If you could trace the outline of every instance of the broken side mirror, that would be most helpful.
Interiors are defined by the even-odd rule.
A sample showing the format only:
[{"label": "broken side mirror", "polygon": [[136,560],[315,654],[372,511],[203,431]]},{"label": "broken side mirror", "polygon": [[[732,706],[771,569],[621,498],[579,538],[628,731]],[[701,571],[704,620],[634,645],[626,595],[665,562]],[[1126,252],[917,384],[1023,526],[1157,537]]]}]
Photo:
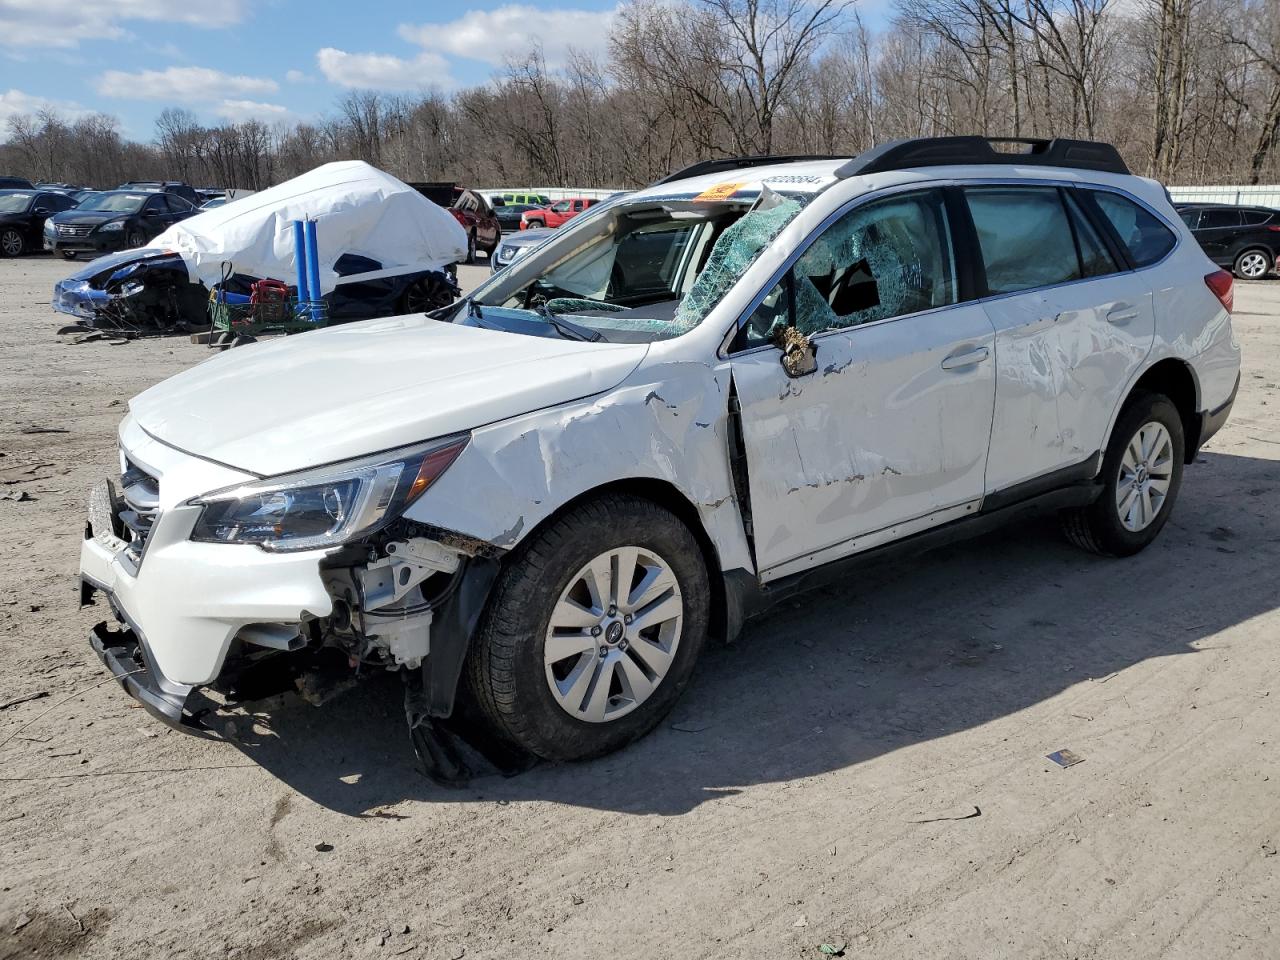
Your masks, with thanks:
[{"label": "broken side mirror", "polygon": [[779,329],[774,336],[774,343],[781,350],[780,363],[789,378],[798,378],[812,374],[817,370],[816,357],[817,347],[808,337],[793,326],[788,326]]}]

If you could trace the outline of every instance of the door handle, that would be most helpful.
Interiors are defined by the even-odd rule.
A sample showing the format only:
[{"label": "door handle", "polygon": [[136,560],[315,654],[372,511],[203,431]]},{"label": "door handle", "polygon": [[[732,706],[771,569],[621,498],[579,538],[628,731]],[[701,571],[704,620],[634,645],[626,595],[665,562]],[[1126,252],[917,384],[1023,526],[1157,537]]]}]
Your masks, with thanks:
[{"label": "door handle", "polygon": [[1107,322],[1117,325],[1123,325],[1137,318],[1140,312],[1130,304],[1126,303],[1117,303],[1107,312],[1106,317]]},{"label": "door handle", "polygon": [[941,363],[941,369],[946,370],[953,370],[975,365],[988,359],[989,351],[987,347],[980,347],[946,357]]}]

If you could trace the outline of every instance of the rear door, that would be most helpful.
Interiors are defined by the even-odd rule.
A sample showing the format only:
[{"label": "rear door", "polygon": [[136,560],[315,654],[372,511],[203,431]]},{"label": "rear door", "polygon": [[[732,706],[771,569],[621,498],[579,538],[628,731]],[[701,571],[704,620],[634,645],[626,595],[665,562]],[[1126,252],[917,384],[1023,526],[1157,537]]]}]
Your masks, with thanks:
[{"label": "rear door", "polygon": [[1193,233],[1205,252],[1213,261],[1221,266],[1230,266],[1233,260],[1235,243],[1240,234],[1241,222],[1241,214],[1237,208],[1224,207],[1202,209],[1198,224]]},{"label": "rear door", "polygon": [[1036,492],[1024,484],[1050,486],[1093,475],[1114,405],[1155,338],[1152,295],[1144,280],[1128,270],[1108,234],[1093,219],[1073,190],[1045,184],[970,186],[963,190],[976,232],[986,294],[984,307],[996,330],[996,396],[986,486],[988,496]]}]

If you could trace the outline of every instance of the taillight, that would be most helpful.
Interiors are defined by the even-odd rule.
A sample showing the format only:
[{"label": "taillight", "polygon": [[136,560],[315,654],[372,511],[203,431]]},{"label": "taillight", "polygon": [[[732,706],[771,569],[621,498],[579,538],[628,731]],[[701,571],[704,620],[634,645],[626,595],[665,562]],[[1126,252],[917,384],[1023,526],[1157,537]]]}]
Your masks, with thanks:
[{"label": "taillight", "polygon": [[1204,279],[1206,284],[1229,313],[1233,310],[1234,290],[1233,292],[1234,282],[1232,274],[1225,270],[1219,270],[1206,275]]},{"label": "taillight", "polygon": [[1272,232],[1280,232],[1280,225],[1268,225],[1264,228]]}]

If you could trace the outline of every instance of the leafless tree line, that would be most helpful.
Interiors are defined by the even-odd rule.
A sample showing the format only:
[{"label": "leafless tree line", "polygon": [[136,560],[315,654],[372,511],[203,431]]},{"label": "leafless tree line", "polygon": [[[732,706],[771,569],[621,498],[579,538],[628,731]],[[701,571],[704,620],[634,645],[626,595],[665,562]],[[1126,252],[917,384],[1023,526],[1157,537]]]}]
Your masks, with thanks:
[{"label": "leafless tree line", "polygon": [[124,179],[166,177],[195,183],[258,189],[333,159],[362,158],[407,180],[453,180],[470,183],[623,187],[639,185],[699,159],[773,152],[853,155],[878,142],[901,137],[978,133],[1010,137],[1074,136],[1115,142],[1133,169],[1173,183],[1280,182],[1280,3],[1275,0],[898,0],[888,27],[870,31],[851,0],[632,0],[620,10],[605,58],[578,57],[552,71],[538,52],[510,65],[489,83],[452,94],[394,95],[353,92],[319,123],[268,126],[256,121],[208,127],[185,109],[164,110],[150,145],[125,141],[114,118],[95,114],[69,123],[52,112],[13,117],[0,152],[0,171],[107,187]]}]

